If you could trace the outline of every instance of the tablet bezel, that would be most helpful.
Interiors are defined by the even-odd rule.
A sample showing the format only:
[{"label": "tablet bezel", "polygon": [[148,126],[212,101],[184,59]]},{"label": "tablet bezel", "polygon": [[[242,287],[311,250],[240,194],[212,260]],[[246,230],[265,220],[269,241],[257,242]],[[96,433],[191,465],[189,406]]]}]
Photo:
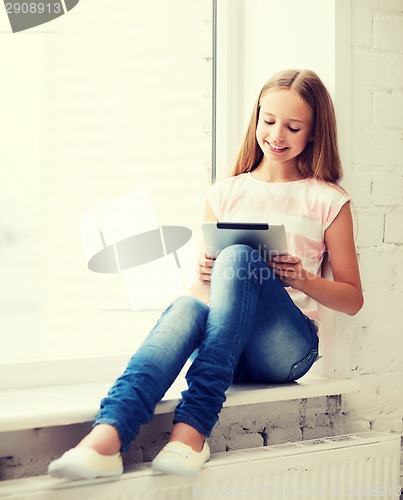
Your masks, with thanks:
[{"label": "tablet bezel", "polygon": [[212,258],[216,258],[223,249],[234,244],[246,244],[259,251],[265,260],[269,260],[275,255],[283,255],[288,253],[285,229],[284,225],[276,224],[259,223],[212,221],[204,221],[202,224],[202,229],[205,247],[206,255]]}]

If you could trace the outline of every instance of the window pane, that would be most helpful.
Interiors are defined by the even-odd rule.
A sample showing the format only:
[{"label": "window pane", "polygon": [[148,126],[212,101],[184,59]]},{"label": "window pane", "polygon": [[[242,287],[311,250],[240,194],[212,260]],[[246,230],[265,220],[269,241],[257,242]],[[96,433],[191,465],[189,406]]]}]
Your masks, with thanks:
[{"label": "window pane", "polygon": [[[143,188],[148,190],[160,225],[182,225],[196,230],[200,219],[209,175],[211,144],[207,121],[210,103],[211,25],[205,20],[206,10],[202,0],[157,0],[116,3],[88,0],[49,25],[48,33],[3,36],[1,53],[3,71],[0,124],[3,133],[0,195],[1,223],[0,295],[1,331],[4,338],[0,359],[9,359],[96,354],[131,351],[156,320],[158,312],[132,312],[127,292],[119,274],[93,273],[87,269],[80,234],[80,219],[102,203]],[[132,218],[141,222],[148,215],[139,211]]]}]

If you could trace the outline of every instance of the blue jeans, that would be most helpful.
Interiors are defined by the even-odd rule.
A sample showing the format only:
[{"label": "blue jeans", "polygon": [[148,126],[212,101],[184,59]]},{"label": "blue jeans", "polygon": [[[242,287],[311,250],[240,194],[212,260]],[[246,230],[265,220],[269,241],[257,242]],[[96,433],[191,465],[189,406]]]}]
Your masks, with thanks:
[{"label": "blue jeans", "polygon": [[114,426],[119,433],[123,451],[127,450],[139,431],[141,425],[151,420],[156,405],[174,381],[188,359],[192,357],[193,361],[186,375],[188,389],[182,392],[182,399],[175,411],[174,422],[183,422],[192,426],[206,437],[210,435],[226,397],[225,393],[231,383],[282,383],[294,381],[303,376],[315,361],[318,351],[318,339],[314,323],[301,312],[257,251],[245,245],[234,245],[222,251],[214,263],[212,274],[210,306],[191,296],[179,297],[165,310],[158,322],[141,346],[131,359],[125,371],[117,380],[101,403],[101,409],[94,424],[106,423]]}]

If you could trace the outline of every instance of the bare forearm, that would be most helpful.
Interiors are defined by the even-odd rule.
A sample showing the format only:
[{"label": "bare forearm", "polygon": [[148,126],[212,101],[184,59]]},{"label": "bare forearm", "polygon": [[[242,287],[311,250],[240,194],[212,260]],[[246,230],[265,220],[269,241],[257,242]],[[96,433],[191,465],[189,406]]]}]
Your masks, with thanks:
[{"label": "bare forearm", "polygon": [[199,279],[190,289],[190,291],[191,295],[206,303],[208,303],[210,299],[210,282],[204,282],[200,280]]},{"label": "bare forearm", "polygon": [[363,304],[363,299],[362,292],[353,285],[349,283],[333,281],[316,276],[309,272],[301,290],[319,303],[331,309],[345,313],[349,315],[355,315],[361,308]]}]

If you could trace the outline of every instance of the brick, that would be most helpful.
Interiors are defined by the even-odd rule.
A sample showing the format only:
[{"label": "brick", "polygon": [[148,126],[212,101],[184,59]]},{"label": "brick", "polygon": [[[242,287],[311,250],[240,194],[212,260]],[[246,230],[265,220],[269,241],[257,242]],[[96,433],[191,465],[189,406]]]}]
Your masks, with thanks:
[{"label": "brick", "polygon": [[386,172],[374,179],[372,190],[372,201],[374,206],[394,207],[403,205],[403,174],[397,170],[393,172]]},{"label": "brick", "polygon": [[349,181],[348,186],[346,186],[347,191],[353,201],[351,207],[354,218],[356,215],[355,210],[361,208],[369,208],[371,201],[372,177],[373,176],[361,171],[357,170],[352,172],[354,173],[349,177]]},{"label": "brick", "polygon": [[361,247],[379,245],[382,243],[384,231],[384,213],[375,212],[371,210],[372,211],[358,211],[358,220],[356,225],[357,229],[356,246]]},{"label": "brick", "polygon": [[380,394],[381,402],[384,414],[389,414],[398,412],[401,405],[401,396],[403,393],[403,384],[401,374],[397,370],[396,372],[382,373],[380,377]]},{"label": "brick", "polygon": [[398,426],[401,419],[401,411],[394,414],[383,414],[379,415],[375,421],[374,421],[372,430],[379,432],[389,432],[393,429]]},{"label": "brick", "polygon": [[362,336],[371,335],[378,335],[389,328],[401,328],[403,324],[402,304],[403,302],[403,293],[400,289],[386,290],[375,286],[365,291],[364,295],[365,303],[357,318],[359,319],[362,331]]},{"label": "brick", "polygon": [[288,442],[300,441],[302,438],[302,433],[300,427],[296,425],[291,426],[285,426],[281,428],[273,428],[268,430],[268,444],[271,445],[280,444]]},{"label": "brick", "polygon": [[361,414],[361,416],[356,416],[353,410],[346,415],[344,431],[340,434],[346,434],[360,432],[366,432],[370,431],[371,426],[370,422],[368,418],[363,418]]},{"label": "brick", "polygon": [[209,439],[209,445],[212,453],[226,452],[226,441],[224,437],[218,429],[218,426],[216,426],[213,431]]},{"label": "brick", "polygon": [[331,433],[329,427],[330,426],[324,426],[316,425],[318,426],[311,427],[307,427],[303,429],[303,439],[306,440],[315,439],[319,439],[324,437],[328,437]]},{"label": "brick", "polygon": [[401,132],[397,130],[381,128],[378,129],[365,127],[353,130],[352,156],[354,164],[363,165],[379,165],[391,167],[400,165],[403,157],[403,143],[401,139]]},{"label": "brick", "polygon": [[[353,362],[361,376],[365,375],[382,373],[393,368],[397,370],[400,368],[400,355],[396,349],[392,350],[387,347],[393,344],[393,339],[395,339],[398,345],[399,341],[397,333],[399,329],[393,326],[381,328],[379,327],[364,330],[361,336],[356,337],[357,342],[353,342],[355,349],[353,356]],[[385,339],[387,339],[387,345],[385,345]],[[395,334],[389,333],[394,331]]]},{"label": "brick", "polygon": [[220,424],[224,427],[236,429],[236,425],[240,425],[242,429],[246,429],[250,432],[256,432],[261,430],[268,426],[274,427],[291,426],[298,425],[299,421],[299,402],[297,401],[283,401],[275,404],[269,403],[254,405],[224,408],[220,414]]},{"label": "brick", "polygon": [[[401,276],[403,275],[403,247],[401,246],[398,247],[398,252],[397,256],[398,260],[398,276],[402,277]],[[401,286],[403,289],[403,284],[401,278],[400,278]]]},{"label": "brick", "polygon": [[373,23],[373,48],[378,49],[391,50],[403,52],[403,16],[398,16],[374,16]]},{"label": "brick", "polygon": [[323,413],[325,413],[328,409],[328,402],[326,397],[317,397],[313,398],[308,398],[305,402],[304,407],[304,411],[307,416],[314,414]]},{"label": "brick", "polygon": [[386,214],[385,223],[385,243],[403,244],[403,211],[401,210],[399,211],[394,211]]},{"label": "brick", "polygon": [[356,10],[361,8],[379,12],[391,12],[402,13],[403,9],[401,0],[353,0],[353,6]]},{"label": "brick", "polygon": [[397,278],[398,270],[398,254],[395,245],[383,245],[375,249],[372,247],[359,249],[359,263],[361,272],[361,276],[364,289],[379,287],[386,289],[393,287]]},{"label": "brick", "polygon": [[345,411],[349,414],[353,414],[355,419],[374,420],[381,412],[381,407],[379,397],[379,376],[374,374],[372,375],[364,375],[359,377],[360,387],[359,391],[344,395],[344,405]]},{"label": "brick", "polygon": [[374,125],[377,127],[403,128],[403,93],[382,93],[376,92],[374,95],[374,109],[373,113],[374,117]]},{"label": "brick", "polygon": [[370,11],[361,9],[359,10],[354,10],[352,16],[352,46],[371,47],[372,45],[372,14]]},{"label": "brick", "polygon": [[243,434],[239,434],[231,437],[227,444],[227,450],[234,450],[261,447],[263,446],[263,437],[259,434],[249,434],[245,433]]},{"label": "brick", "polygon": [[372,125],[373,115],[373,106],[372,99],[373,101],[372,91],[366,90],[361,88],[359,89],[353,89],[352,96],[352,124],[353,128],[358,128],[364,126],[368,127],[368,126]]},{"label": "brick", "polygon": [[357,88],[393,90],[401,90],[403,87],[403,54],[377,52],[362,48],[353,48],[352,67],[352,78],[353,86]]}]

